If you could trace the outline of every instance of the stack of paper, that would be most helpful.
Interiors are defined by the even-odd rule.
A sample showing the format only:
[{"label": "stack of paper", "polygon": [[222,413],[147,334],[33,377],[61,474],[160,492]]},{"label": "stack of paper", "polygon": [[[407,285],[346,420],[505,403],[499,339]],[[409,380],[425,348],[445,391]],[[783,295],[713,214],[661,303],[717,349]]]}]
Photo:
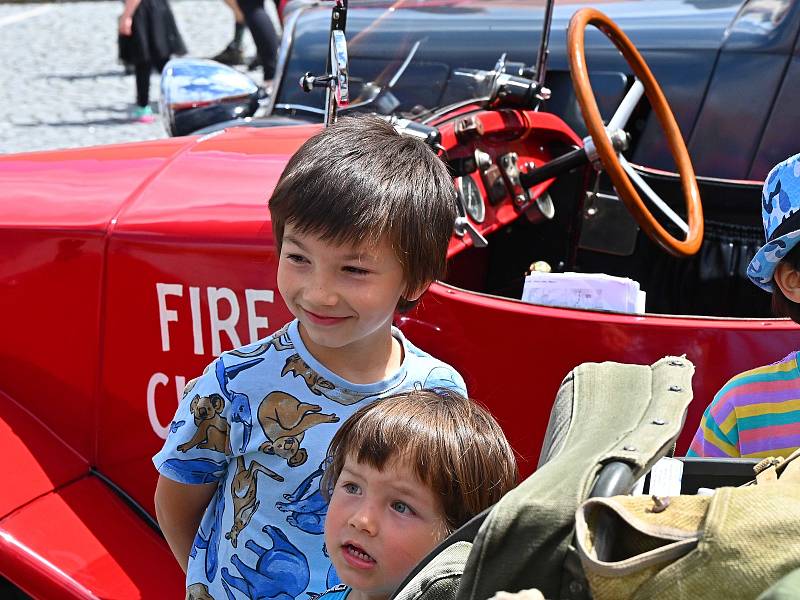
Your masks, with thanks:
[{"label": "stack of paper", "polygon": [[526,277],[522,297],[523,301],[541,305],[609,311],[640,314],[644,313],[646,293],[639,288],[639,283],[634,280],[602,274],[580,273],[554,273],[534,272]]},{"label": "stack of paper", "polygon": [[[664,496],[675,496],[680,495],[683,471],[683,461],[669,457],[662,457],[653,466],[649,474],[649,485],[647,491],[647,495]],[[644,493],[645,482],[647,474],[637,481],[631,493],[633,495],[640,495]]]}]

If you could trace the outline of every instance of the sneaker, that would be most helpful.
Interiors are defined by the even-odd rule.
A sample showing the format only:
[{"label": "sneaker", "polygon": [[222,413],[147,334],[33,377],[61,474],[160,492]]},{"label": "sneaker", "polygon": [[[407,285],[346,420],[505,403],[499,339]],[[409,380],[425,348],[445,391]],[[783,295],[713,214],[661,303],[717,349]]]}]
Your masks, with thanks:
[{"label": "sneaker", "polygon": [[244,64],[244,56],[241,48],[236,46],[231,42],[226,48],[216,55],[211,58],[213,60],[229,66]]},{"label": "sneaker", "polygon": [[136,121],[142,123],[150,123],[154,122],[156,118],[150,106],[143,106],[145,107],[136,106],[132,112],[132,118]]}]

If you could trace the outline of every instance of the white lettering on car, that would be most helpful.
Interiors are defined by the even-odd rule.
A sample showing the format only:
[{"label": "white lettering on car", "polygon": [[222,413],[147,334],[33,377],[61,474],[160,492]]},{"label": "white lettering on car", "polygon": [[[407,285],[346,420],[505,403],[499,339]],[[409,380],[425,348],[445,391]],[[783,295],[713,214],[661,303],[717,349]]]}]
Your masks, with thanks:
[{"label": "white lettering on car", "polygon": [[183,286],[179,284],[174,284],[156,283],[156,287],[158,300],[160,328],[161,334],[162,351],[166,352],[170,351],[169,322],[177,322],[178,318],[178,314],[176,310],[167,308],[166,303],[166,297],[170,295],[182,297],[183,293]]},{"label": "white lettering on car", "polygon": [[[203,326],[207,321],[211,342],[211,354],[208,359],[221,355],[223,348],[222,333],[227,334],[226,347],[239,347],[241,343],[236,327],[242,314],[239,295],[230,288],[222,287],[207,287],[204,292],[208,302],[208,316],[203,315],[202,299],[203,287],[188,286],[188,291],[194,355],[206,355]],[[161,424],[156,407],[175,395],[176,404],[162,409],[162,414],[172,413],[180,401],[187,378],[182,375],[174,376],[173,381],[164,372],[156,372],[149,379],[146,390],[146,403],[148,419],[155,434],[165,440],[173,423]],[[170,301],[169,297],[184,298],[184,284],[156,283],[162,352],[173,351],[170,336],[170,326],[174,336],[177,329],[188,324],[185,301]],[[255,342],[269,332],[269,319],[259,303],[275,304],[275,290],[253,289],[244,289],[245,313],[250,342]],[[188,354],[188,348],[173,348],[178,352]],[[177,339],[182,340],[186,337],[179,335]],[[174,381],[174,389],[168,389]],[[227,307],[219,306],[227,302]],[[170,392],[164,397],[164,391]]]},{"label": "white lettering on car", "polygon": [[[171,423],[162,426],[156,410],[156,390],[159,385],[165,386],[169,384],[169,378],[164,374],[159,372],[154,374],[149,380],[147,388],[147,411],[150,424],[155,434],[162,439],[166,439],[171,427]],[[175,407],[179,403],[183,393],[186,383],[185,376],[175,376],[174,378],[176,397]]]},{"label": "white lettering on car", "polygon": [[154,374],[150,379],[147,386],[147,412],[151,427],[158,437],[166,439],[169,429],[169,425],[163,426],[160,422],[156,410],[156,404],[155,399],[157,386],[162,385],[167,385],[170,379],[164,374],[159,372]]},{"label": "white lettering on car", "polygon": [[267,317],[257,315],[256,310],[256,302],[265,302],[274,303],[274,292],[271,290],[266,290],[246,289],[245,291],[247,314],[250,338],[250,343],[253,343],[261,337],[258,332],[259,329],[265,329],[268,334],[269,322]]},{"label": "white lettering on car", "polygon": [[200,355],[204,354],[204,347],[202,331],[202,326],[200,304],[200,287],[189,287],[190,297],[190,301],[192,320],[193,344],[195,354]]},{"label": "white lettering on car", "polygon": [[[221,354],[221,331],[226,333],[233,347],[239,347],[241,343],[235,328],[239,318],[240,313],[238,301],[234,292],[228,288],[221,288],[209,287],[207,290],[209,308],[212,352],[215,357]],[[219,305],[219,301],[223,299],[227,301],[230,307],[230,313],[228,317],[224,319],[220,317]]]}]

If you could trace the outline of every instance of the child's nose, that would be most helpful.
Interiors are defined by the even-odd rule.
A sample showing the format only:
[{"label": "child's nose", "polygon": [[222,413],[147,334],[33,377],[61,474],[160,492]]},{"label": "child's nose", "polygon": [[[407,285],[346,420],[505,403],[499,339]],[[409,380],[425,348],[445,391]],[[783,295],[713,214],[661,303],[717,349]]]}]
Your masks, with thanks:
[{"label": "child's nose", "polygon": [[356,510],[352,514],[349,520],[349,525],[369,535],[375,535],[377,532],[377,522],[378,522],[374,508],[365,502]]},{"label": "child's nose", "polygon": [[335,292],[335,288],[331,281],[331,278],[323,274],[314,274],[309,279],[306,286],[304,295],[307,302],[316,306],[330,306],[335,304],[337,300],[337,296]]}]

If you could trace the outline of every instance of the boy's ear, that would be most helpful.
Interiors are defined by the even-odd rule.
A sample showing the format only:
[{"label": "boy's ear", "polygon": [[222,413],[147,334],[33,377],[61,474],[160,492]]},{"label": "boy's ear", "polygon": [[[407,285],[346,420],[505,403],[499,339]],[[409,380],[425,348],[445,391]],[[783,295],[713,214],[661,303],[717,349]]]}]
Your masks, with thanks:
[{"label": "boy's ear", "polygon": [[412,290],[408,289],[403,293],[403,298],[408,302],[415,302],[425,293],[433,281],[428,281]]},{"label": "boy's ear", "polygon": [[800,303],[800,273],[787,263],[782,261],[776,267],[773,277],[775,283],[780,289],[785,297],[789,300],[796,303]]}]

